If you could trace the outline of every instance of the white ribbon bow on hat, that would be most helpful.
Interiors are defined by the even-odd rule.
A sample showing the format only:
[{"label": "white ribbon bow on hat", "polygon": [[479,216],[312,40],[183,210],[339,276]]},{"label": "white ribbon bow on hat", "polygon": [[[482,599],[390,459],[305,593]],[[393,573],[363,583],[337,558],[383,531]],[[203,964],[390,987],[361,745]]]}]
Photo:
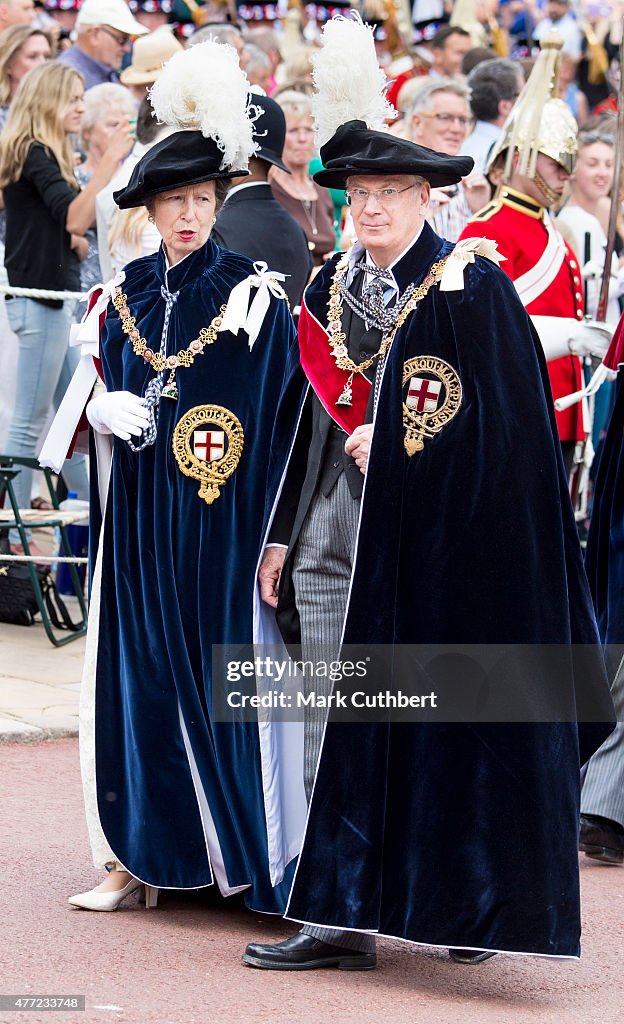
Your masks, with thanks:
[{"label": "white ribbon bow on hat", "polygon": [[468,238],[458,242],[453,250],[447,258],[440,284],[440,291],[449,291],[464,290],[464,270],[469,263],[474,263],[476,254],[485,258],[498,265],[507,258],[497,251],[497,243],[491,239],[483,238]]},{"label": "white ribbon bow on hat", "polygon": [[[279,282],[285,280],[287,275],[269,270],[266,262],[258,261],[253,264],[255,274],[248,277],[235,286],[231,291],[219,331],[230,331],[235,336],[242,327],[248,335],[250,352],[251,351],[259,333],[270,304],[271,295],[284,300],[287,296]],[[250,307],[250,294],[252,286],[258,289]]]}]

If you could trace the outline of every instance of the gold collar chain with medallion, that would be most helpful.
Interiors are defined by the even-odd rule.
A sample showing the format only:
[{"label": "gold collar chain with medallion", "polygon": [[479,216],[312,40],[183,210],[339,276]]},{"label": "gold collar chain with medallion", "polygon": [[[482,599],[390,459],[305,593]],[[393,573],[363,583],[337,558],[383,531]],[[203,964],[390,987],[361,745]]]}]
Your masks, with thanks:
[{"label": "gold collar chain with medallion", "polygon": [[116,289],[113,304],[119,315],[124,333],[128,336],[128,342],[132,345],[134,353],[150,365],[156,374],[169,369],[170,377],[163,391],[163,397],[177,397],[177,390],[175,382],[175,375],[178,367],[191,367],[196,356],[202,355],[205,347],[214,343],[217,339],[222,320],[227,307],[222,304],[218,315],[213,318],[209,327],[200,328],[199,336],[175,354],[166,356],[149,348],[146,339],[142,337],[136,325],[136,318],[132,316],[128,304],[128,297],[118,285]]},{"label": "gold collar chain with medallion", "polygon": [[349,269],[348,253],[338,262],[330,288],[330,297],[328,305],[328,329],[329,343],[337,368],[349,374],[342,393],[335,404],[349,407],[352,403],[352,387],[354,376],[363,373],[372,366],[375,361],[384,357],[392,344],[398,330],[426,295],[432,286],[440,281],[448,256],[434,263],[422,282],[414,291],[406,304],[401,311],[391,331],[383,336],[379,350],[358,365],[349,357],[346,343],[347,339],[343,329],[342,320],[343,308],[340,303],[340,282]]}]

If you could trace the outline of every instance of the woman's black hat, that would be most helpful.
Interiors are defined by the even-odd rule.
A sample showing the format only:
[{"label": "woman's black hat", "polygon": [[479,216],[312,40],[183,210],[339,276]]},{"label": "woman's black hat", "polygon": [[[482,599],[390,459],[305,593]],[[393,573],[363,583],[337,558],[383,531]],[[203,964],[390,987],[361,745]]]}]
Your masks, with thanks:
[{"label": "woman's black hat", "polygon": [[200,131],[182,130],[168,136],[150,148],[134,167],[128,184],[125,188],[113,193],[113,197],[120,210],[145,205],[146,201],[160,193],[214,179],[227,179],[246,176],[249,172],[245,169],[220,170],[220,166],[223,159],[223,152],[211,138],[206,138]]},{"label": "woman's black hat", "polygon": [[368,129],[364,120],[351,120],[340,126],[334,135],[319,151],[324,168],[313,175],[314,181],[328,188],[345,189],[348,177],[356,175],[415,175],[425,178],[434,188],[456,184],[473,169],[474,160],[467,156],[452,156],[434,151],[407,140],[385,133]]}]

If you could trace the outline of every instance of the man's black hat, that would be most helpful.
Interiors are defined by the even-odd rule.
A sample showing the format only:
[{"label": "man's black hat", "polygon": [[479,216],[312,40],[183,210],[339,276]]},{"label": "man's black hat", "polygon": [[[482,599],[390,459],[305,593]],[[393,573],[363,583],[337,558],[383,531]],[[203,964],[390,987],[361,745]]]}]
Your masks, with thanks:
[{"label": "man's black hat", "polygon": [[428,149],[410,141],[385,133],[368,129],[364,120],[351,120],[340,126],[332,138],[321,148],[320,153],[324,168],[313,175],[314,181],[325,187],[344,189],[348,178],[354,175],[415,175],[423,177],[434,187],[439,187],[456,184],[473,169],[474,160],[467,156],[451,156]]},{"label": "man's black hat", "polygon": [[278,167],[288,173],[291,172],[283,162],[282,155],[285,141],[286,127],[285,115],[277,102],[264,95],[251,94],[250,100],[252,105],[258,108],[263,112],[253,121],[253,138],[260,148],[255,152],[254,156]]},{"label": "man's black hat", "polygon": [[125,188],[113,193],[113,198],[120,209],[126,209],[143,205],[151,198],[162,192],[215,179],[227,179],[248,175],[247,169],[220,170],[220,166],[223,159],[223,152],[211,138],[207,138],[199,131],[182,130],[168,136],[149,149],[134,167],[128,184]]}]

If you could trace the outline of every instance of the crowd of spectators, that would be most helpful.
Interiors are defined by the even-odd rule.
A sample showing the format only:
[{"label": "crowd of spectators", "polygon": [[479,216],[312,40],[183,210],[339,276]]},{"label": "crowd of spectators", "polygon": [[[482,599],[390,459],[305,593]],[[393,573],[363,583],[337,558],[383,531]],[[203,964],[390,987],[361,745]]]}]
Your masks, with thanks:
[{"label": "crowd of spectators", "polygon": [[[340,193],[333,196],[313,183],[310,170],[316,157],[311,103],[313,54],[323,20],[348,8],[344,0],[312,4],[277,2],[251,5],[229,0],[39,0],[0,0],[0,185],[4,192],[0,214],[5,296],[0,296],[0,372],[3,380],[18,380],[15,388],[5,388],[0,407],[0,450],[35,455],[50,409],[57,404],[73,362],[66,343],[69,323],[85,308],[74,301],[75,295],[110,277],[132,258],[154,250],[160,239],[143,211],[117,212],[111,193],[125,184],[137,160],[162,134],[146,98],[164,63],[177,51],[212,36],[235,47],[252,88],[273,96],[285,112],[286,132],[283,159],[291,173],[273,165],[268,173],[274,196],[305,232],[314,273],[336,246],[350,241],[349,215]],[[360,1],[353,5],[374,28],[378,57],[390,81],[388,94],[398,114],[389,130],[438,151],[474,157],[475,171],[457,187],[434,190],[429,218],[439,233],[455,241],[469,218],[491,198],[496,183],[486,177],[487,157],[529,73],[541,38],[551,28],[565,38],[557,91],[582,127],[579,168],[566,195],[561,221],[573,245],[590,236],[592,245],[579,258],[599,264],[612,183],[622,4],[608,0],[418,0]],[[11,296],[10,285],[71,293],[67,300]]]}]

